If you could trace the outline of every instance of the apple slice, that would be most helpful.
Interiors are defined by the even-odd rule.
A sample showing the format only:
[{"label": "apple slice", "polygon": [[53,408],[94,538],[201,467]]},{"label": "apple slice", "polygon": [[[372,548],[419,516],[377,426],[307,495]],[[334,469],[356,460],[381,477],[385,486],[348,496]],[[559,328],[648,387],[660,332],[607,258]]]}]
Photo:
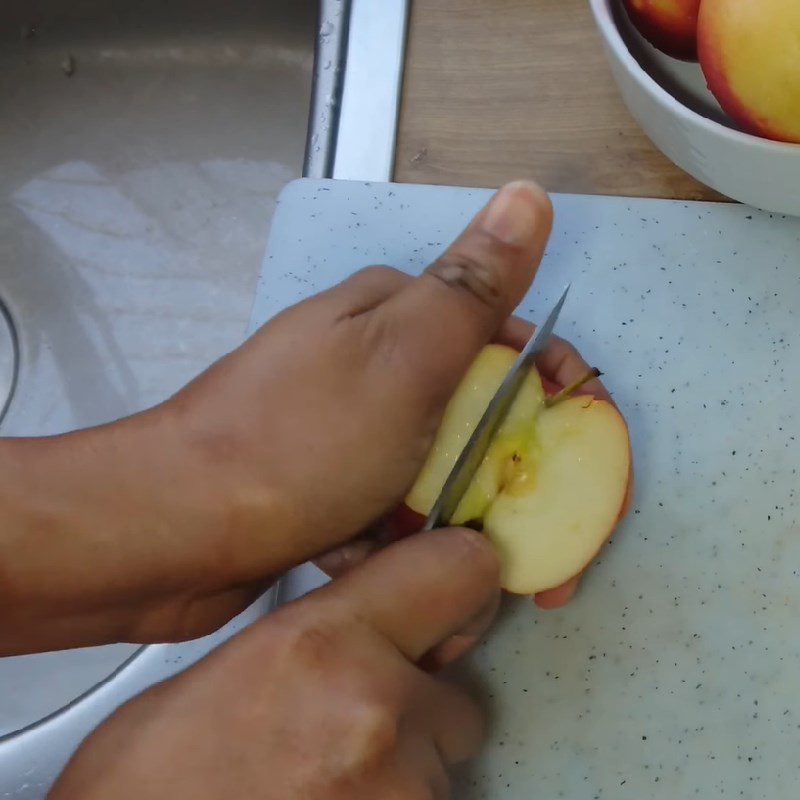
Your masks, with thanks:
[{"label": "apple slice", "polygon": [[[427,516],[461,452],[518,355],[514,349],[503,345],[488,345],[479,354],[462,380],[446,409],[429,456],[405,502],[413,510]],[[545,396],[538,374],[533,371],[525,381],[507,416],[496,435],[482,463],[450,522],[455,526],[482,520],[487,509],[509,477],[508,472],[515,454],[533,433],[532,419],[544,404]]]},{"label": "apple slice", "polygon": [[[573,397],[548,407],[539,374],[532,370],[451,521],[452,525],[479,525],[498,550],[502,566],[502,587],[517,594],[533,594],[559,586],[585,568],[611,533],[620,516],[627,497],[631,466],[627,426],[614,404],[585,395]],[[479,354],[448,405],[431,452],[406,501],[406,507],[397,518],[395,531],[427,516],[464,445],[518,354],[514,349],[501,345],[489,345]]]}]

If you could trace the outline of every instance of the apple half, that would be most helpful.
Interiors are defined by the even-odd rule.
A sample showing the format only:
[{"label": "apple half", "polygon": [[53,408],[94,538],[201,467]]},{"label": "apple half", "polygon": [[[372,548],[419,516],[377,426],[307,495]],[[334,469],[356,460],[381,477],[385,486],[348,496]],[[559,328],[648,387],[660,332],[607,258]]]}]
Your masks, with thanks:
[{"label": "apple half", "polygon": [[[609,536],[625,509],[631,472],[630,444],[626,422],[613,404],[582,393],[549,406],[540,375],[532,369],[449,524],[477,527],[493,542],[501,561],[501,583],[504,589],[517,594],[534,594],[560,586],[582,572]],[[449,402],[428,458],[405,502],[389,522],[394,539],[418,531],[437,498],[457,458],[518,354],[512,347],[494,344],[486,346],[475,360]]]}]

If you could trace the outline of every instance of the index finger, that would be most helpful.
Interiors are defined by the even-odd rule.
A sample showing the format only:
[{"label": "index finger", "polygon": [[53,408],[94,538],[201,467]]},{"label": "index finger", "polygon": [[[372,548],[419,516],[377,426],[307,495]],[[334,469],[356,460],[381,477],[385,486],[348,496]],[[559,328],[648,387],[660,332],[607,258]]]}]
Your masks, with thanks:
[{"label": "index finger", "polygon": [[346,615],[364,623],[394,644],[409,660],[416,662],[437,645],[464,629],[489,606],[493,604],[499,592],[499,567],[497,557],[486,539],[473,531],[462,529],[444,529],[409,538],[386,548],[323,589],[327,602],[340,603]]},{"label": "index finger", "polygon": [[[567,386],[585,375],[590,367],[573,345],[557,336],[552,336],[545,350],[537,359],[537,365],[543,378],[562,387]],[[535,325],[518,317],[511,317],[505,323],[495,339],[499,343],[508,345],[518,350],[522,349],[535,330]],[[613,402],[609,393],[598,379],[592,379],[581,388],[582,393],[591,394],[597,398]]]}]

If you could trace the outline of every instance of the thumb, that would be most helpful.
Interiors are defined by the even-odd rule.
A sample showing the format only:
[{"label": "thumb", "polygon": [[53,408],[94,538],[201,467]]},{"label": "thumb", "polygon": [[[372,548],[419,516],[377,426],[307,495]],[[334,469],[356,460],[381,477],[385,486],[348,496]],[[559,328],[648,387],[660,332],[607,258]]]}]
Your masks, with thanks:
[{"label": "thumb", "polygon": [[406,657],[415,662],[427,653],[455,635],[464,633],[474,639],[488,627],[496,611],[499,594],[499,567],[496,554],[486,539],[473,531],[458,529],[439,529],[389,546],[336,581],[307,596],[298,607],[337,609],[348,619],[358,620],[393,643]]},{"label": "thumb", "polygon": [[488,342],[522,299],[533,281],[552,227],[552,208],[546,193],[535,183],[518,181],[501,188],[448,249],[426,271],[380,306],[378,310],[396,333],[396,344],[415,365],[419,378],[449,395],[481,347]]}]

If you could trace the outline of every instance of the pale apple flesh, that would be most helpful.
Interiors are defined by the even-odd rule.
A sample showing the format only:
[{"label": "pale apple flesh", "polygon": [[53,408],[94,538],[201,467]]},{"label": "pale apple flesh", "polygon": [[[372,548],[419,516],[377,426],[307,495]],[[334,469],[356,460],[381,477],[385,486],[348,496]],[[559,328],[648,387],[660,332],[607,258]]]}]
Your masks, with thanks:
[{"label": "pale apple flesh", "polygon": [[800,70],[798,56],[798,43],[800,39],[800,4],[795,0],[760,0],[756,3],[739,0],[703,0],[698,25],[698,43],[701,65],[709,87],[726,113],[746,131],[763,137],[786,142],[800,143]]},{"label": "pale apple flesh", "polygon": [[502,566],[502,585],[509,591],[521,594],[535,593],[558,586],[582,570],[591,560],[616,524],[626,494],[629,466],[627,430],[621,416],[610,403],[576,396],[540,413],[535,420],[536,446],[523,453],[515,476],[498,494],[483,519],[483,529],[499,553]]},{"label": "pale apple flesh", "polygon": [[[406,499],[406,504],[413,510],[427,516],[462,450],[491,400],[519,354],[514,349],[503,345],[488,345],[476,358],[448,404],[431,450],[424,466]],[[514,468],[513,460],[518,451],[533,443],[528,441],[533,434],[532,418],[544,403],[545,393],[537,373],[531,373],[526,380],[450,523],[458,526],[481,519],[503,485],[509,480]]]},{"label": "pale apple flesh", "polygon": [[[559,587],[583,571],[613,530],[626,504],[631,468],[629,441],[626,423],[612,403],[585,395],[575,396],[548,408],[541,378],[532,371],[453,517],[451,525],[479,524],[500,555],[503,588],[518,594],[536,594]],[[429,457],[408,497],[399,529],[424,518],[434,503],[452,466],[517,355],[514,349],[501,345],[489,345],[478,356],[449,403]]]}]

